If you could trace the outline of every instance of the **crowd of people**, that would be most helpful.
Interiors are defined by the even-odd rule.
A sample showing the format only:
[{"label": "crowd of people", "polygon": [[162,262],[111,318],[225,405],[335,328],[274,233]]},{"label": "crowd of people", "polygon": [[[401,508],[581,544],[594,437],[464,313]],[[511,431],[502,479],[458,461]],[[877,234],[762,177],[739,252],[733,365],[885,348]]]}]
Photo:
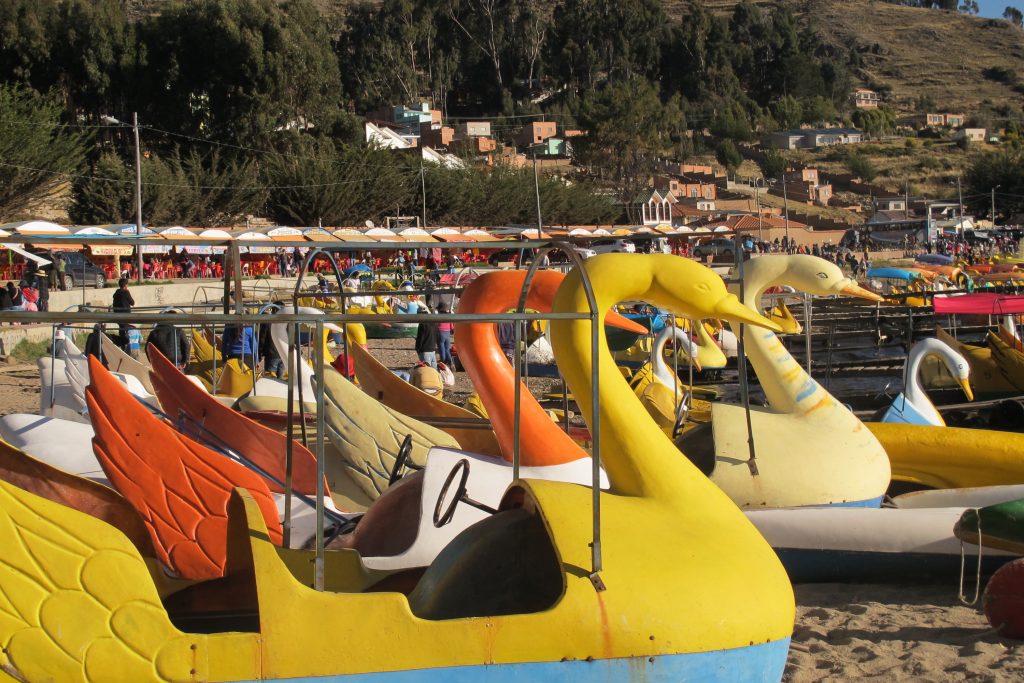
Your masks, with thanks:
[{"label": "crowd of people", "polygon": [[44,269],[40,268],[33,273],[27,274],[16,284],[12,281],[7,282],[5,286],[0,288],[0,311],[49,311],[49,303],[50,281],[49,275]]}]

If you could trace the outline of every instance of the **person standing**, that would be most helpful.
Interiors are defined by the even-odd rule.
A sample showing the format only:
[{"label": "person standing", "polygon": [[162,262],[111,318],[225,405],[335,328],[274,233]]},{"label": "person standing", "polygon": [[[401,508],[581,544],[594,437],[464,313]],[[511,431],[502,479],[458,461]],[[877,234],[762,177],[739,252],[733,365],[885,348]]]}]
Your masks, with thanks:
[{"label": "person standing", "polygon": [[283,360],[280,356],[273,341],[270,324],[262,324],[260,327],[260,354],[264,361],[264,373],[268,375],[272,375],[280,380],[284,378],[284,367]]},{"label": "person standing", "polygon": [[[168,359],[180,368],[184,368],[188,363],[190,352],[190,340],[185,331],[170,323],[161,322],[155,325],[148,338],[147,345],[153,345]],[[166,313],[174,313],[173,310]]]},{"label": "person standing", "polygon": [[11,302],[10,309],[13,310],[22,310],[23,303],[21,290],[12,282],[7,282],[6,289]]},{"label": "person standing", "polygon": [[499,344],[503,352],[510,363],[514,363],[514,356],[516,343],[515,336],[515,323],[509,321],[497,323],[497,328]]},{"label": "person standing", "polygon": [[142,334],[138,327],[128,324],[124,333],[124,351],[135,360],[139,360],[142,342]]},{"label": "person standing", "polygon": [[49,291],[50,278],[44,269],[38,269],[37,274],[36,287],[38,291],[38,298],[37,305],[39,311],[48,311]]},{"label": "person standing", "polygon": [[7,287],[0,287],[0,311],[8,311],[13,308],[13,304],[11,294]]},{"label": "person standing", "polygon": [[[454,361],[451,353],[454,324],[451,322],[441,322],[437,324],[438,332],[438,360],[454,371]],[[445,314],[449,312],[448,307],[443,304],[439,309],[440,313]]]},{"label": "person standing", "polygon": [[63,291],[67,289],[67,284],[65,276],[66,270],[66,260],[60,252],[56,252],[54,255],[55,257],[54,266],[57,272],[57,284],[60,290]]},{"label": "person standing", "polygon": [[242,326],[238,325],[226,325],[222,337],[221,352],[225,359],[237,359],[244,363],[250,358],[253,368],[258,363],[255,351],[255,337],[253,327],[249,325]]},{"label": "person standing", "polygon": [[[419,360],[437,370],[437,351],[439,340],[439,335],[438,324],[430,321],[422,321],[418,326],[415,347]],[[423,313],[430,313],[424,306]]]},{"label": "person standing", "polygon": [[[130,313],[135,302],[128,288],[128,278],[121,278],[118,282],[118,289],[113,293],[112,308],[112,312],[119,313]],[[129,325],[126,323],[119,323],[119,332],[123,339],[127,339],[127,332]]]}]

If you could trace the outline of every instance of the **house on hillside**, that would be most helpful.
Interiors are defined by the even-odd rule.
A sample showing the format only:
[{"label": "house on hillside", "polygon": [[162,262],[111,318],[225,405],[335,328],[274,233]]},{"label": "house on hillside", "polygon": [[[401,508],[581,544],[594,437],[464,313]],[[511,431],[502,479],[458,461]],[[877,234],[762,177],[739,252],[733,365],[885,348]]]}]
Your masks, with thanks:
[{"label": "house on hillside", "polygon": [[804,168],[797,171],[788,172],[784,174],[784,184],[776,183],[770,186],[768,190],[769,194],[785,198],[791,201],[827,206],[833,195],[833,188],[831,184],[820,182],[818,169],[812,168]]},{"label": "house on hillside", "polygon": [[876,197],[873,201],[874,211],[896,212],[907,211],[907,205],[905,197]]},{"label": "house on hillside", "polygon": [[925,128],[939,128],[943,127],[954,128],[959,128],[963,126],[966,120],[965,115],[952,113],[917,113],[900,118],[899,122],[903,125],[912,127],[918,130]]},{"label": "house on hillside", "polygon": [[717,185],[705,183],[697,181],[693,182],[684,178],[674,177],[670,175],[654,175],[652,181],[654,188],[660,191],[669,193],[678,200],[684,198],[713,200],[717,199]]},{"label": "house on hillside", "polygon": [[767,146],[777,149],[815,149],[823,147],[846,144],[855,144],[863,142],[863,132],[857,129],[835,127],[837,128],[814,128],[780,131],[771,133],[766,141]]},{"label": "house on hillside", "polygon": [[475,122],[471,121],[457,124],[454,129],[453,137],[446,145],[451,152],[469,156],[477,157],[488,165],[492,165],[494,161],[493,154],[497,149],[497,142],[491,135],[491,122]]},{"label": "house on hillside", "polygon": [[429,147],[421,147],[421,153],[422,159],[426,162],[436,164],[443,167],[451,169],[462,169],[466,167],[465,161],[454,155],[436,150]]},{"label": "house on hillside", "polygon": [[401,132],[385,125],[367,121],[364,125],[365,138],[366,142],[385,149],[406,149],[417,147],[419,143],[419,135],[413,135],[409,133]]},{"label": "house on hillside", "polygon": [[970,142],[984,142],[986,138],[986,129],[982,128],[962,128],[954,134],[953,139],[958,141],[963,140]]},{"label": "house on hillside", "polygon": [[547,139],[557,135],[557,123],[552,121],[535,121],[525,125],[520,131],[516,138],[517,145],[523,147],[528,147],[542,143]]},{"label": "house on hillside", "polygon": [[698,199],[684,198],[671,205],[671,224],[675,227],[680,227],[700,219],[707,219],[713,216],[721,213],[717,208],[715,201],[704,199]]},{"label": "house on hillside", "polygon": [[853,104],[856,109],[877,109],[881,103],[881,99],[877,92],[866,88],[857,88],[852,95]]}]

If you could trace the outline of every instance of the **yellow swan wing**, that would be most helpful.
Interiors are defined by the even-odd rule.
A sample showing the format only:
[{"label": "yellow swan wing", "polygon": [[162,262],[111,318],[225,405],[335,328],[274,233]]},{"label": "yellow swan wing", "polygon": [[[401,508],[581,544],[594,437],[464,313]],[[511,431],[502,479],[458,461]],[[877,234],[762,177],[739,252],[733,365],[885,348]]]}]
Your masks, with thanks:
[{"label": "yellow swan wing", "polygon": [[207,680],[205,636],[187,637],[170,623],[144,562],[128,539],[108,524],[0,481],[0,624],[0,670],[17,680],[76,682],[114,680],[137,682]]}]

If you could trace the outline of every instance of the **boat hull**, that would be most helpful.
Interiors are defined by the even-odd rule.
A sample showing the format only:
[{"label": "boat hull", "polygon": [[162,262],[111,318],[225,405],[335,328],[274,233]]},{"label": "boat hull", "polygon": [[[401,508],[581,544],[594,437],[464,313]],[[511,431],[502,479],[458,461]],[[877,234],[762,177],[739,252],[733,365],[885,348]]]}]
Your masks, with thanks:
[{"label": "boat hull", "polygon": [[[954,526],[966,507],[872,509],[830,507],[826,508],[796,508],[750,511],[746,514],[775,550],[793,582],[845,581],[858,579],[933,576],[956,576],[960,570],[961,547],[970,567],[976,567],[978,546],[962,543],[952,535]],[[988,572],[1015,558],[1016,554],[986,547],[983,552],[983,571]]]},{"label": "boat hull", "polygon": [[[647,683],[677,683],[685,681],[708,683],[768,682],[781,680],[789,647],[789,638],[740,648],[706,652],[645,657],[549,662],[531,662],[452,667],[318,677],[288,678],[289,683],[418,683],[422,681],[443,681],[447,683],[517,683],[523,681],[542,681],[549,683],[588,681],[643,681]],[[258,683],[252,679],[238,683]]]}]

